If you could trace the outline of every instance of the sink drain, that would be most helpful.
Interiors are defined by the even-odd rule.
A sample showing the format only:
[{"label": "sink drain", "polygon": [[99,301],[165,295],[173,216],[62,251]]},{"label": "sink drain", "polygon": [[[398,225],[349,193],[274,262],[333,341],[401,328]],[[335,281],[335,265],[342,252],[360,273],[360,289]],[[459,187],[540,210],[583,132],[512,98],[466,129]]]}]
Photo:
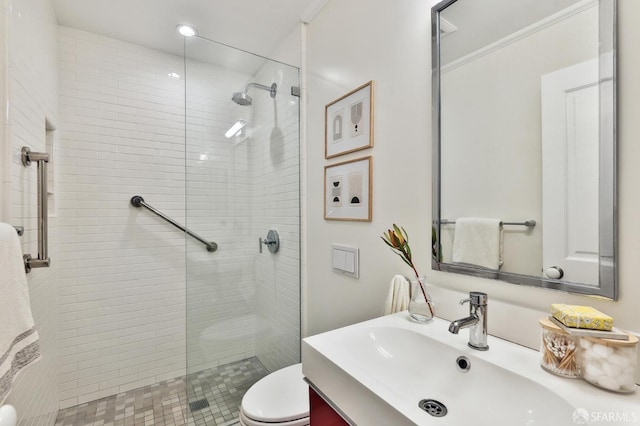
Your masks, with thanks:
[{"label": "sink drain", "polygon": [[424,399],[419,402],[418,406],[432,416],[437,417],[442,417],[446,415],[448,411],[445,405],[438,401],[431,399]]}]

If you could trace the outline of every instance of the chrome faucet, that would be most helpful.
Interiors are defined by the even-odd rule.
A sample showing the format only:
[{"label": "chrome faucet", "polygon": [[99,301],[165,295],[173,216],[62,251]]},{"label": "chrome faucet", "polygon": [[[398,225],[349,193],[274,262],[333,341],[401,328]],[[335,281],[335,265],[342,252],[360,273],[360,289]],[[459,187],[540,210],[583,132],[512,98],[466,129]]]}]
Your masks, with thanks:
[{"label": "chrome faucet", "polygon": [[469,340],[468,345],[472,348],[478,350],[485,351],[489,349],[487,342],[487,303],[488,297],[486,293],[478,292],[470,292],[469,297],[460,301],[461,305],[467,302],[470,302],[470,316],[450,322],[449,331],[454,334],[458,334],[459,330],[465,328],[470,328],[469,333]]}]

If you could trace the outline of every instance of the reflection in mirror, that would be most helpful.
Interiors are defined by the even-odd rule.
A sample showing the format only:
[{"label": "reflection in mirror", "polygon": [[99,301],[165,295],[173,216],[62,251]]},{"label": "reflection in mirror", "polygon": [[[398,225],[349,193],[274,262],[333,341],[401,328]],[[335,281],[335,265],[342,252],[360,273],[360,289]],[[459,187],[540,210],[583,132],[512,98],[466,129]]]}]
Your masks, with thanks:
[{"label": "reflection in mirror", "polygon": [[437,240],[434,267],[447,271],[470,274],[524,284],[616,298],[615,273],[615,147],[614,68],[615,0],[446,0],[432,9],[434,122],[434,224]]}]

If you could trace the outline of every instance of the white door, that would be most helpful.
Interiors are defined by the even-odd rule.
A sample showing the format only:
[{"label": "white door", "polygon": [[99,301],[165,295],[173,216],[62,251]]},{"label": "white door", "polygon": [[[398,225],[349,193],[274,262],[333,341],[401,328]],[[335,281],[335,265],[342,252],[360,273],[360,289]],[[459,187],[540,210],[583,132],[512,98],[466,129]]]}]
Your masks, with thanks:
[{"label": "white door", "polygon": [[552,267],[558,267],[564,271],[563,280],[598,285],[598,246],[598,214],[599,98],[600,88],[598,83],[599,73],[598,58],[542,76],[542,121],[543,213],[543,275],[554,278]]}]

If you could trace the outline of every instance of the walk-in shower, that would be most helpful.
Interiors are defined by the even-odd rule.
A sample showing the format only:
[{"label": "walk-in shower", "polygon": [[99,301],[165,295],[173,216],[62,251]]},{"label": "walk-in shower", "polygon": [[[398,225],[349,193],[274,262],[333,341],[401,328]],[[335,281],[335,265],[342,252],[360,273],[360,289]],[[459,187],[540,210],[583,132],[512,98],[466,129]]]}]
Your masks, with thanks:
[{"label": "walk-in shower", "polygon": [[[100,125],[90,129],[98,134],[61,145],[60,191],[85,191],[60,202],[59,216],[75,225],[61,256],[60,271],[67,279],[60,291],[71,302],[64,304],[62,382],[66,401],[56,423],[61,426],[83,426],[115,417],[126,421],[138,419],[138,406],[157,424],[235,425],[242,396],[251,385],[270,372],[300,362],[300,281],[299,98],[277,88],[299,86],[299,69],[195,36],[186,38],[184,58],[109,39],[117,55],[152,58],[135,64],[139,75],[155,76],[149,82],[138,82],[103,106],[113,128],[123,129],[116,135]],[[102,39],[75,43],[87,36],[78,30],[65,29],[61,48],[75,61],[61,64],[73,72],[100,52]],[[99,92],[99,80],[93,89],[86,83],[70,79],[61,90],[66,103],[80,102],[79,89]],[[86,120],[80,108],[65,108],[59,128],[74,128]],[[99,250],[99,272],[72,260],[81,250]],[[64,169],[66,164],[79,164],[78,159],[90,156],[108,158],[108,166]],[[111,72],[111,61],[97,61],[95,73],[124,83],[132,77]],[[273,228],[279,235],[279,251],[260,250],[260,240]],[[238,144],[234,122],[249,129]],[[129,203],[133,194],[148,204],[145,210]],[[90,211],[80,210],[72,202],[87,198]],[[217,250],[204,250],[202,244],[215,239]],[[270,96],[249,95],[253,89],[269,92]],[[159,217],[148,212],[150,206],[163,214]],[[100,118],[102,104],[96,104],[95,116]],[[243,88],[229,99],[229,94],[239,87]],[[273,82],[269,87],[255,82]]]},{"label": "walk-in shower", "polygon": [[268,86],[253,82],[246,85],[241,91],[233,93],[232,100],[239,105],[244,106],[248,106],[252,105],[252,97],[247,94],[249,87],[254,87],[258,89],[264,90],[269,92],[271,98],[275,98],[277,93],[277,85],[275,82]]},{"label": "walk-in shower", "polygon": [[[261,376],[284,367],[300,362],[300,285],[299,98],[277,88],[299,86],[299,70],[291,66],[227,48],[198,37],[190,37],[186,43],[186,182],[186,223],[190,229],[215,239],[220,249],[212,256],[190,239],[186,259],[186,334],[188,415],[198,421],[212,416],[215,420],[203,423],[211,426],[238,419],[237,413],[243,394]],[[271,229],[280,235],[279,251],[260,250],[260,241]],[[240,143],[225,136],[235,123],[241,123],[243,130]],[[231,68],[221,55],[231,54],[242,59],[242,65]],[[275,131],[283,134],[283,140],[275,141],[272,136]],[[229,99],[230,88],[243,88]],[[200,411],[197,404],[210,405]]]}]

